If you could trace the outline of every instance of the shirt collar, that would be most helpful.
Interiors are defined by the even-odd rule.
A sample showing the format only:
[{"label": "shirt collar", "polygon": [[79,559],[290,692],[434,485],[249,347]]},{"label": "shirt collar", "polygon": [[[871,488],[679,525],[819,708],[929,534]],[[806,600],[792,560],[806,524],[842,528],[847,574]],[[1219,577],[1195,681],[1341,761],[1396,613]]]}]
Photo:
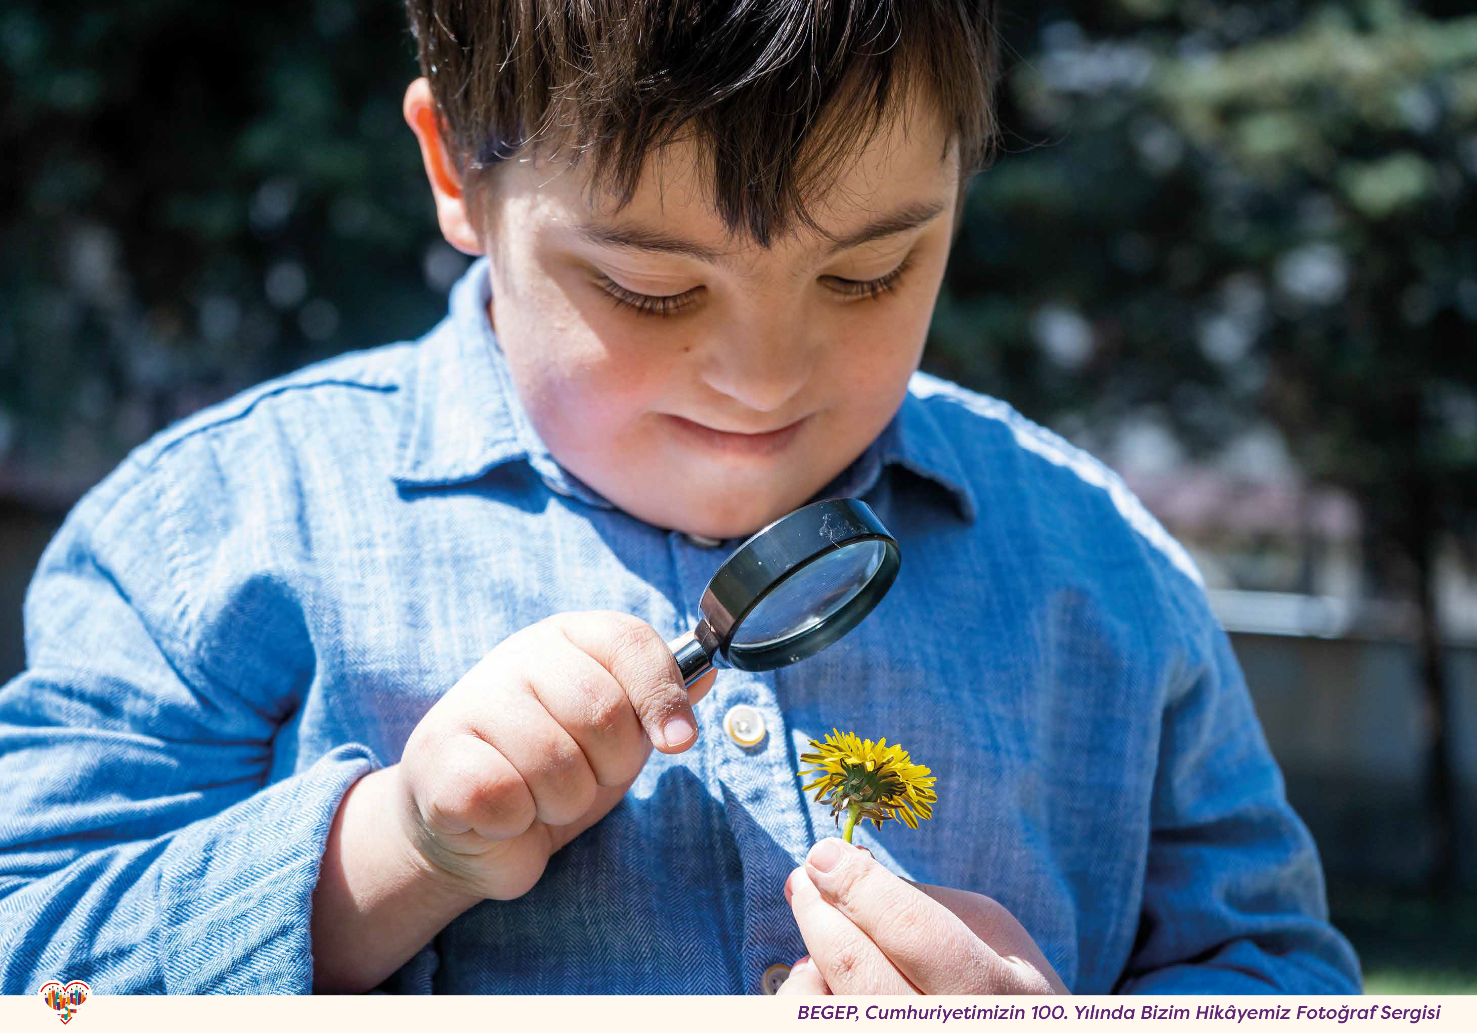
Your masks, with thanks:
[{"label": "shirt collar", "polygon": [[399,433],[397,456],[391,476],[399,484],[418,487],[448,486],[476,479],[512,459],[526,461],[552,490],[606,510],[616,507],[557,463],[537,434],[517,392],[486,311],[491,292],[486,256],[475,261],[451,288],[448,314],[420,343]]},{"label": "shirt collar", "polygon": [[[527,462],[551,490],[605,510],[617,507],[558,463],[538,436],[518,395],[486,312],[491,289],[487,257],[476,259],[450,290],[448,315],[418,343],[414,370],[405,387],[407,394],[391,477],[400,485],[436,488],[475,480],[506,461],[521,460]],[[977,501],[951,441],[923,400],[910,389],[894,417],[864,453],[814,497],[859,496],[871,489],[885,465],[898,465],[945,488],[965,521],[975,521]]]}]

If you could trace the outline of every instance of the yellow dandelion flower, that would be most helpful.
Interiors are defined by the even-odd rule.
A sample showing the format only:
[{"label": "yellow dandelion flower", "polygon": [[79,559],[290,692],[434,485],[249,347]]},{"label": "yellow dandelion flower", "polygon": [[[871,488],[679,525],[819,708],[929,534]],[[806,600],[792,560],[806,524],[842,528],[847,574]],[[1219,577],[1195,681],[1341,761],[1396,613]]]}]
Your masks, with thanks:
[{"label": "yellow dandelion flower", "polygon": [[838,827],[841,813],[848,812],[842,838],[851,843],[853,828],[858,820],[870,819],[879,830],[884,820],[901,818],[910,828],[918,829],[918,819],[931,817],[931,808],[937,797],[932,787],[936,780],[927,767],[912,763],[907,752],[897,745],[888,746],[884,737],[875,743],[870,739],[862,740],[852,733],[841,733],[834,728],[824,742],[809,741],[815,752],[801,754],[799,759],[817,766],[797,772],[799,776],[820,775],[817,779],[803,786],[803,792],[818,787],[815,802],[829,802]]}]

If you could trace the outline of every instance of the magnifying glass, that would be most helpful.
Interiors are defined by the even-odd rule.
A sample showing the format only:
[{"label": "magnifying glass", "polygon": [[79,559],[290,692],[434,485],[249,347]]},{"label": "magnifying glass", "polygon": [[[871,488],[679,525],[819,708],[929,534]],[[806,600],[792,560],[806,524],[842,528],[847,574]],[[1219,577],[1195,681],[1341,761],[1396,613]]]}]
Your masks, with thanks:
[{"label": "magnifying glass", "polygon": [[694,629],[668,642],[688,687],[715,665],[750,671],[772,670],[805,659],[838,640],[864,619],[891,587],[900,566],[899,546],[868,505],[856,498],[833,498],[812,503],[783,516],[754,534],[735,550],[711,578],[699,602],[703,617]]}]

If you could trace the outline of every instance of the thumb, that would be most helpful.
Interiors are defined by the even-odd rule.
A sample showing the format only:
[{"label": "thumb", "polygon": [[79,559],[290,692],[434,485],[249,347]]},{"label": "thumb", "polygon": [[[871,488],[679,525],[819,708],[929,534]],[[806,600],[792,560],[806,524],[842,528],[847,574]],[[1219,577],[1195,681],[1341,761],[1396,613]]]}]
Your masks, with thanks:
[{"label": "thumb", "polygon": [[[694,707],[714,685],[718,669],[712,669],[686,688],[688,703],[685,713],[680,712],[667,718],[668,723],[678,720],[685,725],[688,732],[692,737],[676,748],[675,752],[684,752],[697,742],[696,733],[700,725]],[[664,726],[660,732],[662,738],[651,740],[659,749],[670,742],[672,729]]]}]

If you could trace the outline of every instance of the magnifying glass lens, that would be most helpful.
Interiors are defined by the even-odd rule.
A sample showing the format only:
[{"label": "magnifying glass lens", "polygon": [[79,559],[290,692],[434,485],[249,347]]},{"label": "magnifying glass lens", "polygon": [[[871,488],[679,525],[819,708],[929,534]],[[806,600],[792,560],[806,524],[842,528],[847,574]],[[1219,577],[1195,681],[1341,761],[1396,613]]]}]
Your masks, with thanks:
[{"label": "magnifying glass lens", "polygon": [[824,649],[848,633],[870,613],[894,583],[900,564],[898,543],[863,500],[839,497],[819,500],[795,510],[755,533],[727,558],[710,580],[699,603],[704,616],[692,630],[668,642],[686,685],[691,685],[718,661],[742,671],[766,671],[794,664]]},{"label": "magnifying glass lens", "polygon": [[845,606],[872,578],[880,566],[886,553],[886,543],[875,539],[856,542],[824,555],[796,571],[763,597],[745,617],[735,632],[731,645],[745,650],[768,647],[806,633],[821,624]]}]

